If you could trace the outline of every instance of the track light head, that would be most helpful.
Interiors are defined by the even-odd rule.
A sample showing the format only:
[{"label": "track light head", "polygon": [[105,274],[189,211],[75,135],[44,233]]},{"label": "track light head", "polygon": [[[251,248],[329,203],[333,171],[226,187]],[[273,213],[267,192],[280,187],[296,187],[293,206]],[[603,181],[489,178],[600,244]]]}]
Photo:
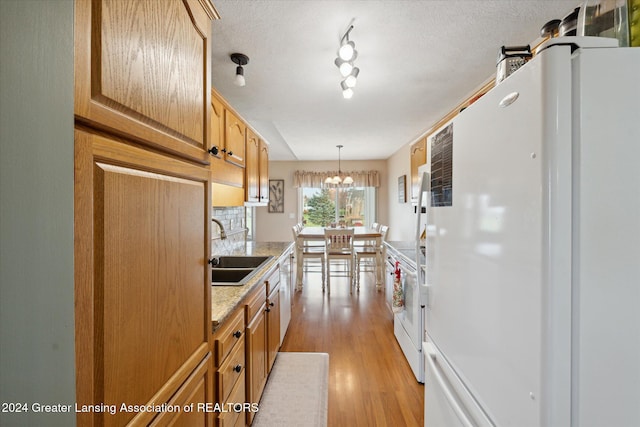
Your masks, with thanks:
[{"label": "track light head", "polygon": [[344,80],[343,82],[342,80],[341,85],[343,97],[343,98],[347,99],[351,99],[352,98],[354,93],[352,88],[347,86]]},{"label": "track light head", "polygon": [[344,82],[347,87],[351,88],[355,87],[355,86],[357,82],[357,78],[359,74],[359,68],[355,67],[354,67],[351,73],[345,78]]}]

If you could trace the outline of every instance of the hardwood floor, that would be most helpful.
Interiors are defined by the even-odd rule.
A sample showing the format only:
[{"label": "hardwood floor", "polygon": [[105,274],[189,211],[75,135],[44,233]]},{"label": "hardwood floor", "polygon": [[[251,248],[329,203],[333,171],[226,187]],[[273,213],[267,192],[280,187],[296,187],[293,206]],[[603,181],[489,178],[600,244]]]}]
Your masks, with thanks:
[{"label": "hardwood floor", "polygon": [[423,426],[424,398],[424,386],[417,382],[393,334],[393,316],[385,302],[384,291],[376,291],[371,272],[363,275],[364,280],[359,291],[350,296],[346,278],[331,278],[331,295],[322,294],[320,274],[312,273],[304,275],[304,290],[293,295],[292,320],[280,351],[329,353],[329,385],[328,426]]}]

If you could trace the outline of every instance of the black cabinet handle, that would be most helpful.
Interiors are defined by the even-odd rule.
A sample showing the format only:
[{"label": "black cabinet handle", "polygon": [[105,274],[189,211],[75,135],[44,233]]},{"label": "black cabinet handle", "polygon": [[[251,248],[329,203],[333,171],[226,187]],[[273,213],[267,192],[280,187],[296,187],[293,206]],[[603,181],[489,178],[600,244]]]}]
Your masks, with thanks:
[{"label": "black cabinet handle", "polygon": [[237,330],[237,331],[233,333],[233,336],[236,338],[240,338],[240,337],[242,334],[243,333],[239,330]]},{"label": "black cabinet handle", "polygon": [[207,151],[212,155],[218,155],[219,149],[217,146],[213,146]]},{"label": "black cabinet handle", "polygon": [[235,372],[240,373],[242,369],[242,367],[239,363],[238,365],[236,365],[233,369]]},{"label": "black cabinet handle", "polygon": [[276,304],[273,302],[272,302],[268,305],[272,307]]},{"label": "black cabinet handle", "polygon": [[233,152],[231,151],[227,151],[227,149],[225,148],[220,151],[225,153],[229,156],[233,156]]},{"label": "black cabinet handle", "polygon": [[271,309],[270,308],[266,308],[266,310],[265,310],[267,313],[271,311]]}]

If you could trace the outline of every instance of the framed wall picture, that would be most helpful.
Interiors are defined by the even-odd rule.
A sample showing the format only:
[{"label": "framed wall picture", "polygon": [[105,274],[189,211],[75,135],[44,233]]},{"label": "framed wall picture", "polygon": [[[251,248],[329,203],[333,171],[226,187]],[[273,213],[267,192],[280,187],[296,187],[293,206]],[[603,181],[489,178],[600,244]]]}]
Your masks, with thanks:
[{"label": "framed wall picture", "polygon": [[399,203],[406,203],[406,175],[403,175],[398,178],[398,199]]},{"label": "framed wall picture", "polygon": [[268,213],[284,213],[284,179],[269,179],[269,194]]}]

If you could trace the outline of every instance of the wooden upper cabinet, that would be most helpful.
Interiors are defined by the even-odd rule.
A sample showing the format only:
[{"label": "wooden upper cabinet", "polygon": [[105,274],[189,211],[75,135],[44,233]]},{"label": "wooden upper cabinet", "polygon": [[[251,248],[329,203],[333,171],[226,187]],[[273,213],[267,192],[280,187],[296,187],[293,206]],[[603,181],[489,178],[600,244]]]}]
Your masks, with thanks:
[{"label": "wooden upper cabinet", "polygon": [[420,186],[418,171],[418,167],[424,165],[426,162],[426,155],[427,149],[426,142],[426,138],[423,138],[418,141],[410,146],[411,177],[411,200],[417,200],[419,191],[419,184]]},{"label": "wooden upper cabinet", "polygon": [[151,1],[127,0],[77,0],[75,4],[75,112],[77,121],[118,134],[123,134],[139,143],[204,164],[210,162],[207,151],[210,135],[210,57],[209,52],[211,20],[220,18],[209,0],[175,0]]},{"label": "wooden upper cabinet", "polygon": [[246,152],[246,201],[251,202],[256,202],[260,201],[260,184],[259,180],[260,154],[261,141],[251,129],[247,129]]},{"label": "wooden upper cabinet", "polygon": [[225,110],[225,160],[236,165],[243,167],[245,166],[245,152],[246,126],[234,113],[228,110]]},{"label": "wooden upper cabinet", "polygon": [[211,148],[215,147],[217,150],[216,154],[210,153],[217,158],[221,158],[225,154],[219,151],[224,148],[225,112],[224,104],[213,95],[211,98],[212,111],[211,116]]},{"label": "wooden upper cabinet", "polygon": [[259,170],[259,187],[260,201],[266,203],[268,202],[269,196],[269,145],[262,140],[260,140]]}]

